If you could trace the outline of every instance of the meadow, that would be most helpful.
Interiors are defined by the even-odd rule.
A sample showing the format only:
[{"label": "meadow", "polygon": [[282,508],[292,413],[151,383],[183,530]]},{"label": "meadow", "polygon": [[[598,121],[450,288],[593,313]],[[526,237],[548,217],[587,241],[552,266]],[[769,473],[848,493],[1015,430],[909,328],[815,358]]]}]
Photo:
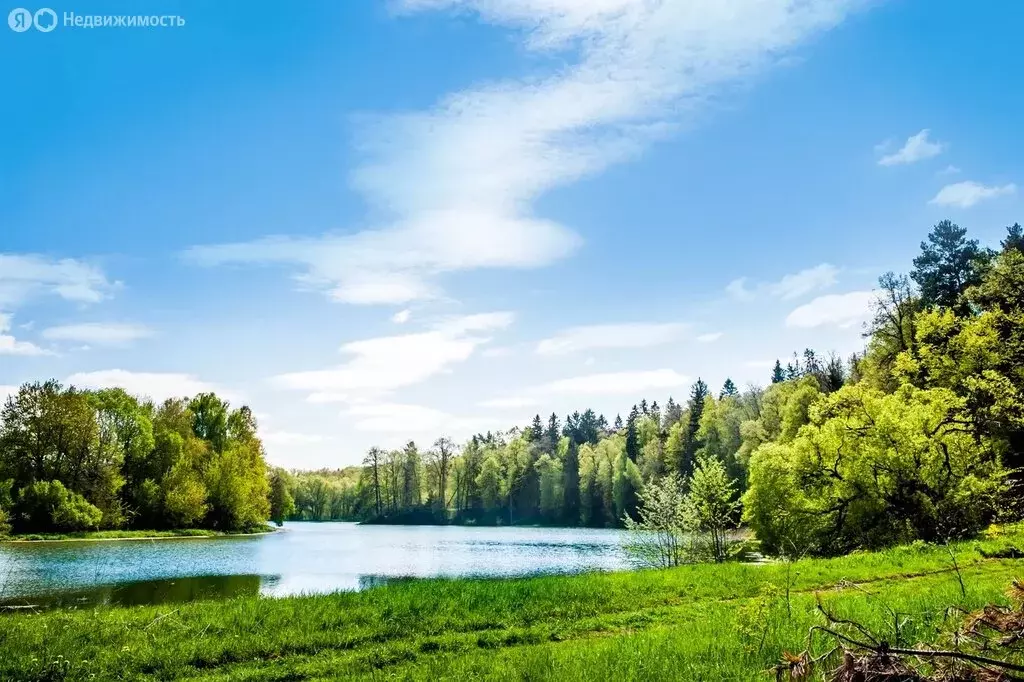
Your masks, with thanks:
[{"label": "meadow", "polygon": [[[1004,591],[1021,570],[1024,527],[1010,527],[946,547],[922,543],[831,559],[806,559],[790,563],[697,565],[661,570],[505,579],[438,579],[398,581],[368,591],[276,599],[246,598],[149,607],[101,607],[0,615],[0,680],[159,679],[258,680],[398,679],[591,680],[763,680],[785,651],[798,652],[807,648],[810,627],[825,623],[817,608],[818,599],[832,612],[858,621],[896,645],[932,642],[954,627],[963,612],[992,602],[1005,603]],[[833,648],[836,643],[819,634],[809,646],[818,654]]]}]

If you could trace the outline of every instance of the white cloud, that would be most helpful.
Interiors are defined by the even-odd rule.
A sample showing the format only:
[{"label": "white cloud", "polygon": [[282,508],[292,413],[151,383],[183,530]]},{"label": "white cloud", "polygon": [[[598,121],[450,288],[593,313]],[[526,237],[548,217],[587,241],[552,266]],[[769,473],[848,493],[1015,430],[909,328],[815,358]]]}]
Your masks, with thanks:
[{"label": "white cloud", "polygon": [[109,281],[99,268],[75,259],[52,259],[44,256],[31,254],[0,254],[0,308],[10,308],[38,295],[54,295],[69,301],[88,303],[99,302],[117,285]]},{"label": "white cloud", "polygon": [[479,333],[502,329],[511,324],[515,316],[507,312],[495,312],[445,319],[426,332],[375,338],[347,343],[340,350],[351,358],[342,365],[326,369],[282,374],[273,379],[281,388],[310,391],[310,402],[347,402],[419,383],[469,358],[478,347],[491,339]]},{"label": "white cloud", "polygon": [[50,352],[30,342],[20,341],[12,335],[6,333],[11,329],[11,316],[6,314],[0,313],[0,355],[11,355],[34,356],[51,354]]},{"label": "white cloud", "polygon": [[939,175],[953,175],[957,174],[961,172],[961,168],[951,164],[937,173]]},{"label": "white cloud", "polygon": [[699,335],[696,338],[697,341],[701,343],[712,343],[718,340],[723,337],[723,332],[713,332]]},{"label": "white cloud", "polygon": [[104,346],[124,346],[129,345],[135,341],[153,336],[154,332],[145,326],[135,324],[113,323],[83,323],[48,328],[41,333],[44,338],[57,341],[72,341]]},{"label": "white cloud", "polygon": [[821,289],[829,288],[836,283],[839,268],[827,263],[823,263],[816,266],[794,273],[786,275],[776,282],[762,282],[753,287],[747,287],[747,278],[741,278],[734,280],[727,285],[726,290],[734,299],[747,301],[766,296],[787,300],[797,298]]},{"label": "white cloud", "polygon": [[792,311],[786,318],[786,325],[790,327],[809,328],[824,326],[833,326],[841,328],[849,328],[866,320],[870,315],[875,296],[873,291],[854,291],[844,294],[820,296]]},{"label": "white cloud", "polygon": [[197,394],[207,392],[217,393],[221,397],[235,402],[240,398],[236,393],[199,379],[189,374],[177,373],[138,372],[117,369],[72,374],[65,382],[82,388],[100,389],[105,388],[121,388],[130,394],[142,397],[147,397],[157,402],[170,398],[193,397]]},{"label": "white cloud", "polygon": [[923,129],[918,133],[908,138],[903,147],[895,153],[884,156],[878,160],[879,165],[887,166],[908,164],[934,157],[942,152],[945,147],[944,143],[935,142],[928,139],[929,129]]},{"label": "white cloud", "polygon": [[394,314],[391,319],[393,323],[398,324],[403,324],[409,321],[411,314],[411,310],[407,309],[404,309]]},{"label": "white cloud", "polygon": [[535,349],[537,353],[543,355],[562,355],[585,350],[619,348],[644,348],[667,344],[677,340],[686,333],[688,326],[680,323],[625,323],[574,327],[564,330],[553,337],[540,341]]},{"label": "white cloud", "polygon": [[511,347],[505,346],[498,346],[494,347],[486,348],[481,351],[481,357],[493,358],[506,357],[511,355],[515,352]]},{"label": "white cloud", "polygon": [[952,206],[962,208],[968,208],[984,200],[1006,195],[1014,195],[1017,190],[1016,184],[1011,183],[1000,186],[988,186],[972,181],[964,181],[959,183],[949,184],[943,187],[929,203],[944,206]]},{"label": "white cloud", "polygon": [[476,12],[484,21],[515,27],[530,50],[559,52],[563,66],[450,94],[429,110],[368,119],[357,135],[363,160],[351,181],[383,219],[368,230],[303,238],[273,237],[252,242],[194,247],[187,255],[207,266],[234,263],[285,264],[293,266],[301,282],[348,303],[401,303],[440,295],[436,279],[445,273],[483,268],[528,268],[547,265],[573,252],[582,241],[570,228],[534,215],[534,201],[543,194],[636,156],[729,82],[745,77],[778,60],[808,37],[841,22],[850,8],[861,5],[863,0],[706,0],[699,2],[632,0],[525,0],[517,3],[486,0],[398,0],[394,6],[404,12],[447,9]]}]

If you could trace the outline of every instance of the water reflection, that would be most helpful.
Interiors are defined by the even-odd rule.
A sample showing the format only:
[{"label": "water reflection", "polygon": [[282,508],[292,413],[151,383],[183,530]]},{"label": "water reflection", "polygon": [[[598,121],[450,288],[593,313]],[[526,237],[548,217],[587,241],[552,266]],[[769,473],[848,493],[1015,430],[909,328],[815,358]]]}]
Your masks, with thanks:
[{"label": "water reflection", "polygon": [[0,604],[20,603],[51,604],[146,604],[248,595],[278,596],[346,590],[361,590],[407,577],[460,576],[504,576],[620,569],[630,566],[621,548],[621,531],[580,529],[401,526],[361,526],[345,523],[288,523],[282,532],[264,536],[149,541],[0,544]]},{"label": "water reflection", "polygon": [[9,610],[25,608],[44,608],[86,606],[106,604],[127,606],[187,602],[205,599],[217,599],[242,596],[255,596],[261,593],[262,583],[276,581],[276,576],[267,577],[255,575],[224,575],[220,576],[196,576],[173,579],[151,580],[97,586],[86,589],[50,592],[0,600],[0,607]]}]

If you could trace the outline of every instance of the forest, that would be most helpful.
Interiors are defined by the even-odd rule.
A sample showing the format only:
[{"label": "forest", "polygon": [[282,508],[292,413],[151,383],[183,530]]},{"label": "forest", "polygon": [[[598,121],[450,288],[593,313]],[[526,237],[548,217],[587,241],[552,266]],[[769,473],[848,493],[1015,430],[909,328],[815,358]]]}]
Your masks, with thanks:
[{"label": "forest", "polygon": [[125,528],[251,528],[272,520],[355,520],[372,523],[524,524],[615,527],[637,518],[650,494],[666,482],[692,496],[698,488],[723,504],[730,525],[749,525],[767,551],[835,554],[917,540],[935,541],[972,535],[996,519],[1020,516],[1016,487],[1024,459],[1024,234],[1013,224],[996,248],[983,247],[956,224],[942,220],[928,234],[908,274],[884,273],[879,279],[872,317],[864,328],[865,349],[847,358],[808,349],[776,363],[764,386],[737,387],[729,378],[718,388],[698,379],[683,399],[644,400],[610,419],[588,408],[560,418],[556,413],[504,432],[477,434],[461,445],[442,435],[426,448],[411,442],[399,450],[370,449],[361,465],[337,470],[295,471],[267,467],[253,414],[209,394],[153,405],[114,389],[87,392],[52,381],[24,385],[0,411],[0,526],[22,532],[52,529]]},{"label": "forest", "polygon": [[443,436],[423,450],[411,441],[402,450],[371,449],[360,467],[312,472],[272,472],[287,518],[312,520],[347,519],[374,522],[620,526],[625,518],[636,518],[644,486],[672,475],[688,491],[696,477],[719,481],[717,493],[732,497],[733,523],[749,524],[767,551],[782,552],[796,548],[826,555],[920,539],[932,541],[971,535],[997,518],[1020,516],[1016,486],[1024,459],[1024,237],[1019,223],[1009,227],[997,249],[985,248],[948,220],[933,227],[907,275],[887,272],[880,277],[872,316],[864,328],[865,349],[846,359],[808,349],[776,363],[765,385],[739,388],[728,378],[717,390],[698,378],[684,400],[643,401],[610,420],[588,409],[565,416],[534,417],[529,425],[474,436],[461,448]]}]

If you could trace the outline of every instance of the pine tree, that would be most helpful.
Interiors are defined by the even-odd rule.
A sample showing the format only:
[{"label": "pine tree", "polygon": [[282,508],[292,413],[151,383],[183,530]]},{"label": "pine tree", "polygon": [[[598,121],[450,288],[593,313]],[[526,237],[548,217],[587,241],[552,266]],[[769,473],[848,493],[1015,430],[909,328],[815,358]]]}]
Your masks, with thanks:
[{"label": "pine tree", "polygon": [[1024,253],[1024,230],[1019,223],[1015,223],[1014,225],[1007,227],[1007,237],[1001,241],[1002,250],[1005,252],[1012,250]]},{"label": "pine tree", "polygon": [[682,417],[683,411],[682,407],[670,396],[666,405],[662,426],[663,430],[668,431],[672,425],[679,421]]},{"label": "pine tree", "polygon": [[614,421],[614,428],[617,432],[623,428],[623,423],[621,415],[617,414]]},{"label": "pine tree", "polygon": [[542,422],[538,413],[534,418],[529,431],[529,440],[535,443],[539,443],[543,437],[544,431]]},{"label": "pine tree", "polygon": [[786,378],[780,360],[777,359],[774,366],[771,381],[774,384],[783,382]]},{"label": "pine tree", "polygon": [[739,392],[731,378],[727,378],[724,383],[719,397],[721,398],[738,396]]},{"label": "pine tree", "polygon": [[794,351],[792,361],[787,364],[785,371],[785,380],[794,380],[800,378],[803,374],[799,357]]},{"label": "pine tree", "polygon": [[626,440],[625,445],[626,455],[629,460],[636,463],[640,453],[639,439],[637,429],[637,422],[640,416],[636,405],[634,405],[627,419],[626,430]]},{"label": "pine tree", "polygon": [[936,306],[966,311],[966,304],[960,301],[961,294],[969,287],[980,283],[991,254],[988,250],[980,248],[977,240],[966,240],[966,230],[948,220],[937,223],[925,241],[921,243],[921,254],[913,260],[914,268],[910,276],[918,284],[922,303],[926,306]]},{"label": "pine tree", "polygon": [[642,399],[639,406],[640,412],[645,416],[649,415],[649,410],[648,405],[646,399]]},{"label": "pine tree", "polygon": [[692,387],[688,405],[689,417],[686,429],[686,435],[680,455],[679,472],[684,481],[688,481],[693,472],[696,454],[701,445],[698,437],[698,433],[705,402],[709,394],[707,384],[699,377]]},{"label": "pine tree", "polygon": [[656,400],[651,403],[649,411],[650,416],[654,419],[655,423],[660,427],[661,419],[661,411],[659,406]]},{"label": "pine tree", "polygon": [[544,450],[552,455],[556,452],[561,433],[560,423],[556,414],[552,413],[549,418],[548,426],[544,434]]}]

